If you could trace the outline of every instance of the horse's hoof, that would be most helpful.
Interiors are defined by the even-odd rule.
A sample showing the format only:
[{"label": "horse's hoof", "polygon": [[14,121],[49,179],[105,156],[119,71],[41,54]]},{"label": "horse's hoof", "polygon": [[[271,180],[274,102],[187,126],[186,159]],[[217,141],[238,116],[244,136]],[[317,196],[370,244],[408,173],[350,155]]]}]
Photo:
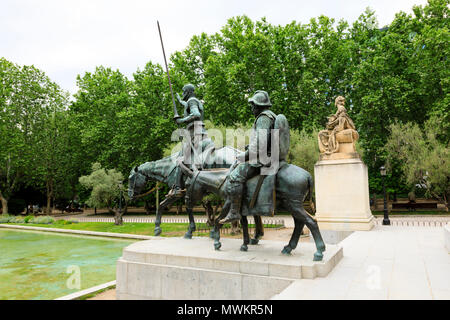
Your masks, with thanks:
[{"label": "horse's hoof", "polygon": [[282,251],[282,254],[289,255],[291,254],[292,248],[288,245],[284,247]]},{"label": "horse's hoof", "polygon": [[154,233],[155,236],[159,236],[162,232],[162,229],[160,227],[156,227],[158,228],[155,228]]},{"label": "horse's hoof", "polygon": [[219,250],[221,247],[221,243],[220,242],[216,242],[215,244],[214,242],[214,246],[215,250]]},{"label": "horse's hoof", "polygon": [[317,251],[314,255],[313,261],[322,261],[323,258],[323,254],[319,251]]},{"label": "horse's hoof", "polygon": [[192,239],[192,234],[190,233],[186,233],[184,236],[185,239]]},{"label": "horse's hoof", "polygon": [[260,242],[258,241],[260,240],[256,239],[252,238],[254,239],[250,239],[250,245],[256,245]]},{"label": "horse's hoof", "polygon": [[246,252],[247,250],[248,252],[248,246],[247,245],[243,245],[240,247],[240,251]]}]

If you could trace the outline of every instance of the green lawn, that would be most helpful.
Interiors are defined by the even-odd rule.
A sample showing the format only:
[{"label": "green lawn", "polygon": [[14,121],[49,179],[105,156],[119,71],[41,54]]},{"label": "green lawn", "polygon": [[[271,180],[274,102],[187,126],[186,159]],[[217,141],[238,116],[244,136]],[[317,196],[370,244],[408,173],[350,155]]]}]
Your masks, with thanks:
[{"label": "green lawn", "polygon": [[[15,224],[18,225],[53,228],[69,229],[74,230],[82,230],[102,232],[122,233],[131,234],[146,235],[150,236],[154,235],[155,223],[125,223],[120,226],[118,226],[111,222],[78,222],[80,223],[64,224],[55,223],[49,224],[35,224],[29,223]],[[161,236],[182,236],[188,230],[188,223],[162,223],[161,226],[163,232],[162,232]],[[196,236],[208,236],[209,234],[210,227],[204,223],[197,223],[196,226],[197,231],[193,234]],[[275,225],[264,225],[265,229],[270,227],[276,228],[281,226]],[[230,224],[225,224],[223,228],[230,228]],[[250,229],[254,227],[254,224],[249,224]]]},{"label": "green lawn", "polygon": [[[125,223],[120,226],[118,226],[110,222],[80,222],[65,225],[56,223],[48,224],[33,224],[29,223],[23,224],[18,224],[18,225],[65,229],[78,230],[82,230],[102,232],[123,233],[129,234],[148,235],[150,236],[154,234],[155,223]],[[187,230],[189,224],[183,223],[166,223],[161,225],[163,232],[160,236],[176,236],[184,234]],[[205,228],[204,224],[197,224],[197,230]]]}]

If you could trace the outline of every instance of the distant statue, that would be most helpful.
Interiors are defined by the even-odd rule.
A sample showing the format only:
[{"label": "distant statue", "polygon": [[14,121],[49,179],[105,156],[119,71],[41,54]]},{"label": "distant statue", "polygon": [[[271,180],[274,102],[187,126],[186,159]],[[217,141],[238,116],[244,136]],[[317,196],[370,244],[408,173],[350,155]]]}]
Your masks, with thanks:
[{"label": "distant statue", "polygon": [[[319,147],[321,155],[321,159],[328,159],[349,158],[358,156],[355,147],[355,143],[359,137],[354,124],[350,117],[348,115],[345,106],[345,98],[339,95],[335,100],[335,104],[338,110],[335,114],[328,117],[328,121],[325,130],[320,131],[318,135]],[[344,154],[351,154],[346,156],[342,155],[332,155],[337,153]]]}]

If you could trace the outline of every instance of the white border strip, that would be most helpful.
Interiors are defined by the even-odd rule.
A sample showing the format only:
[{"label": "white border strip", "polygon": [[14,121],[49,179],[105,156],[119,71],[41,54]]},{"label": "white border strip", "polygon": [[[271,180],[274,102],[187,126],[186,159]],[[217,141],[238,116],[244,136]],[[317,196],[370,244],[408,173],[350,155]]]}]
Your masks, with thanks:
[{"label": "white border strip", "polygon": [[61,297],[54,299],[55,300],[74,300],[78,298],[82,297],[86,295],[91,294],[96,292],[107,288],[116,285],[116,280],[109,282],[96,286],[83,290]]}]

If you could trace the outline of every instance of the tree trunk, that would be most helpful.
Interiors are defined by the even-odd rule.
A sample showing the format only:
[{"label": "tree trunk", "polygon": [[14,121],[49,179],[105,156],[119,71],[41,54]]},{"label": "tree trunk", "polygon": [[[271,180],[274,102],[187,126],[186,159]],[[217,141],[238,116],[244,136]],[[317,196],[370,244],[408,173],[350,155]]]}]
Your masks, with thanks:
[{"label": "tree trunk", "polygon": [[4,197],[1,191],[0,192],[0,199],[2,206],[2,214],[8,214],[8,199]]},{"label": "tree trunk", "polygon": [[231,223],[232,231],[231,229],[231,234],[237,234],[241,233],[241,231],[239,221],[234,221]]},{"label": "tree trunk", "polygon": [[8,200],[0,195],[0,199],[2,204],[2,214],[5,214],[5,216],[8,212]]},{"label": "tree trunk", "polygon": [[125,207],[121,209],[119,208],[114,209],[114,220],[115,220],[114,224],[117,225],[123,225],[123,213],[124,215],[127,211],[127,207],[128,205],[129,204],[125,203]]},{"label": "tree trunk", "polygon": [[144,208],[146,212],[147,215],[150,215],[151,213],[151,207],[149,201],[145,200],[144,204]]},{"label": "tree trunk", "polygon": [[49,194],[47,194],[47,203],[46,208],[45,210],[47,215],[50,215],[51,213],[51,195]]},{"label": "tree trunk", "polygon": [[52,181],[47,181],[47,201],[46,210],[46,214],[49,215],[51,214],[51,201],[53,194],[53,192]]},{"label": "tree trunk", "polygon": [[444,191],[444,200],[446,212],[450,211],[449,210],[448,205],[448,196]]}]

